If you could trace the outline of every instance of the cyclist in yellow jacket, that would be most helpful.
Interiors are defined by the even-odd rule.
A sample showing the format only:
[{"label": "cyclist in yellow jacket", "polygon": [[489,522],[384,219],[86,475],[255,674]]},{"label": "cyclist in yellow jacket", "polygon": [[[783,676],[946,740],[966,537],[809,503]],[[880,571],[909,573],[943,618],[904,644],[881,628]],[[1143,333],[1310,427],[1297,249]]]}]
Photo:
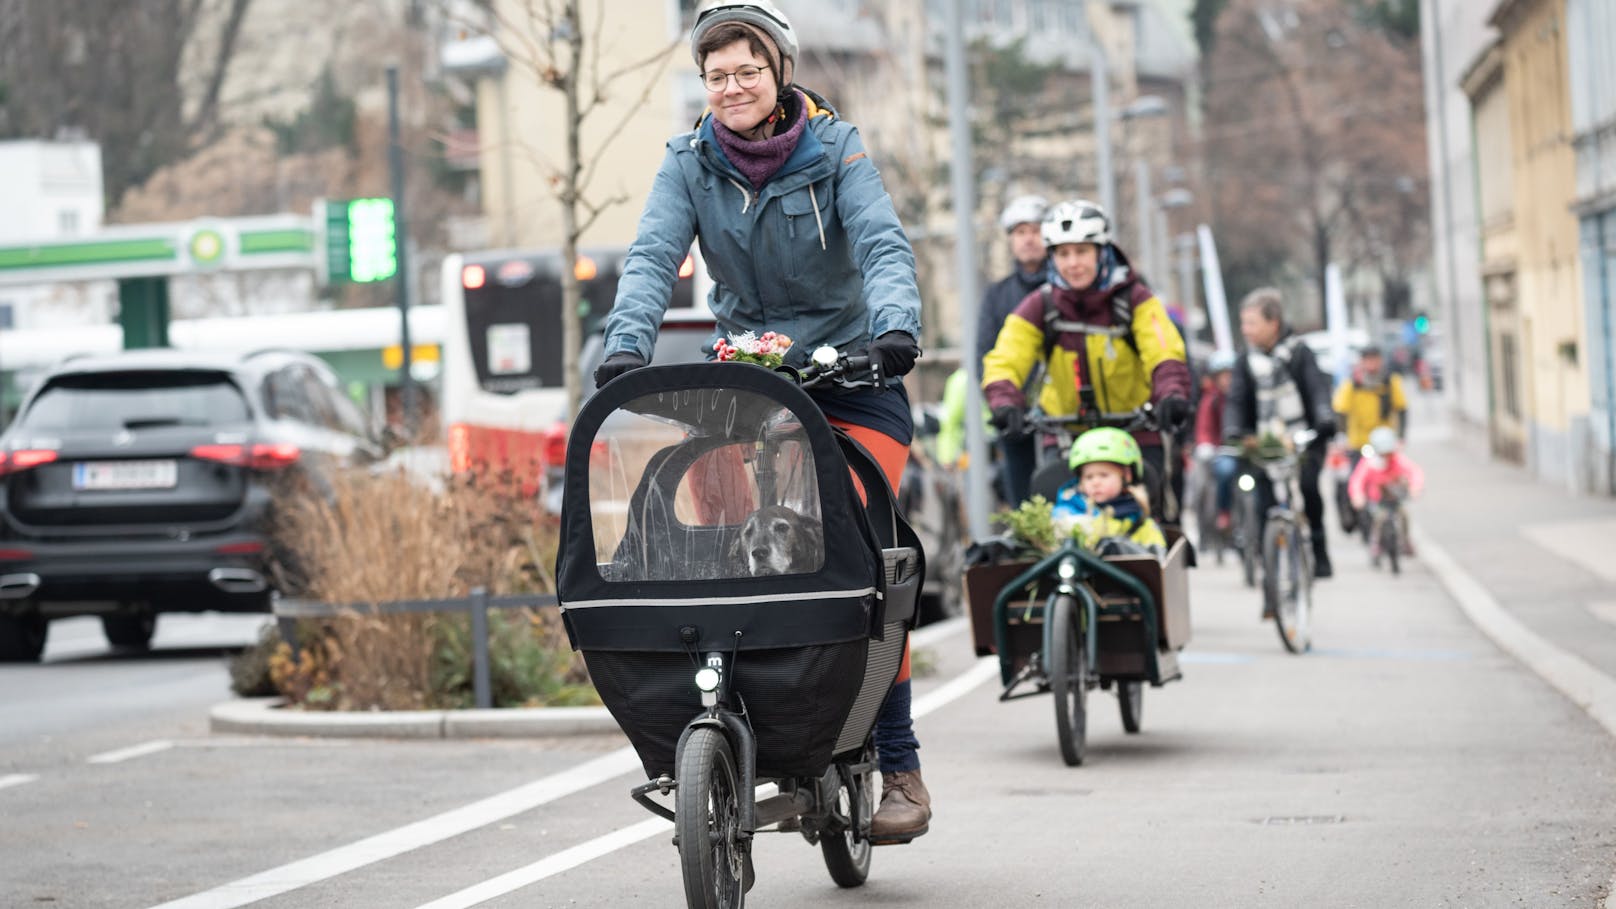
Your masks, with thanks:
[{"label": "cyclist in yellow jacket", "polygon": [[1331,405],[1340,416],[1355,466],[1359,452],[1369,443],[1370,433],[1382,426],[1391,426],[1401,438],[1406,434],[1407,402],[1400,376],[1394,372],[1388,373],[1384,367],[1384,359],[1379,348],[1371,346],[1360,351],[1360,358],[1350,377],[1337,388]]},{"label": "cyclist in yellow jacket", "polygon": [[[1042,238],[1051,255],[1050,281],[1024,298],[1004,321],[995,344],[983,362],[983,387],[997,428],[1011,436],[1024,435],[1025,385],[1036,364],[1045,363],[1047,375],[1039,399],[1042,409],[1050,415],[1073,415],[1088,407],[1104,412],[1124,412],[1152,402],[1164,431],[1174,431],[1189,418],[1191,382],[1183,339],[1163,304],[1112,241],[1108,216],[1100,206],[1081,199],[1052,206],[1041,227]],[[1147,462],[1161,478],[1165,460],[1159,433],[1152,431],[1135,433]]]}]

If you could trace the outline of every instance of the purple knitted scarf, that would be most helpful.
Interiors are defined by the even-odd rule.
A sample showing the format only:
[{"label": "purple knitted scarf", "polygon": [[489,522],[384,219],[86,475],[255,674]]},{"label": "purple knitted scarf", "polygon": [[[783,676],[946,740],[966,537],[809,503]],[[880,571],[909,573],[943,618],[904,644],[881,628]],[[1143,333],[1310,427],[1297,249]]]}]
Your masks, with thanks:
[{"label": "purple knitted scarf", "polygon": [[766,139],[755,141],[747,139],[730,130],[715,118],[713,124],[718,143],[728,159],[750,182],[754,189],[760,189],[784,164],[796,147],[806,125],[806,100],[800,91],[795,91],[797,115],[789,128]]}]

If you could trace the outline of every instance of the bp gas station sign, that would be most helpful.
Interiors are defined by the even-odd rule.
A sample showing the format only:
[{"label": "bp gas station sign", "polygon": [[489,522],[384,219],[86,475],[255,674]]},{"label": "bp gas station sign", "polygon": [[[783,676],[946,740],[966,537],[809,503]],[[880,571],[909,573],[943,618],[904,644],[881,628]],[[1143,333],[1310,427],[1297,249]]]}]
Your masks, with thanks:
[{"label": "bp gas station sign", "polygon": [[386,281],[396,273],[397,261],[392,199],[318,200],[311,217],[291,214],[106,227],[93,237],[0,247],[0,287],[115,279],[119,284],[120,316],[128,348],[167,345],[168,276],[249,270],[312,269],[321,283]]}]

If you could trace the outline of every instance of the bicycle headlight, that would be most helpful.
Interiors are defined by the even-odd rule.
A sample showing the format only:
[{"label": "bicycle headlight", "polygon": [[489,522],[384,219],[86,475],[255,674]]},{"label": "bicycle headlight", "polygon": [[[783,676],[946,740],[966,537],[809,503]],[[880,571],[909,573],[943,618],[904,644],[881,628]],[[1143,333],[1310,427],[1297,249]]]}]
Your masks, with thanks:
[{"label": "bicycle headlight", "polygon": [[703,692],[715,692],[721,681],[720,673],[715,669],[708,667],[704,667],[695,672],[695,685]]},{"label": "bicycle headlight", "polygon": [[1057,576],[1064,581],[1069,581],[1076,577],[1077,573],[1077,565],[1075,560],[1068,558],[1061,561],[1057,567]]},{"label": "bicycle headlight", "polygon": [[1248,493],[1254,490],[1255,486],[1255,478],[1249,474],[1242,474],[1238,480],[1238,485],[1241,490]]},{"label": "bicycle headlight", "polygon": [[839,354],[836,348],[827,345],[816,348],[811,355],[812,362],[821,368],[827,369],[835,366],[839,358]]}]

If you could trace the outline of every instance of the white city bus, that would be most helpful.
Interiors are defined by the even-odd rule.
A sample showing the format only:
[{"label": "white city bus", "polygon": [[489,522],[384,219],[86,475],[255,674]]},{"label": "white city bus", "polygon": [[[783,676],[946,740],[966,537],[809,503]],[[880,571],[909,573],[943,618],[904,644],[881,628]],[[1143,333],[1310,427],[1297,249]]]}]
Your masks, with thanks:
[{"label": "white city bus", "polygon": [[[451,469],[455,474],[472,470],[513,471],[517,476],[538,479],[549,465],[559,467],[565,452],[567,419],[562,362],[560,259],[558,251],[495,250],[447,256],[442,271],[444,315],[441,409]],[[581,249],[575,269],[584,286],[581,310],[585,338],[599,331],[614,298],[627,251],[626,247]],[[693,305],[694,261],[686,256],[669,307],[687,309]]]}]

